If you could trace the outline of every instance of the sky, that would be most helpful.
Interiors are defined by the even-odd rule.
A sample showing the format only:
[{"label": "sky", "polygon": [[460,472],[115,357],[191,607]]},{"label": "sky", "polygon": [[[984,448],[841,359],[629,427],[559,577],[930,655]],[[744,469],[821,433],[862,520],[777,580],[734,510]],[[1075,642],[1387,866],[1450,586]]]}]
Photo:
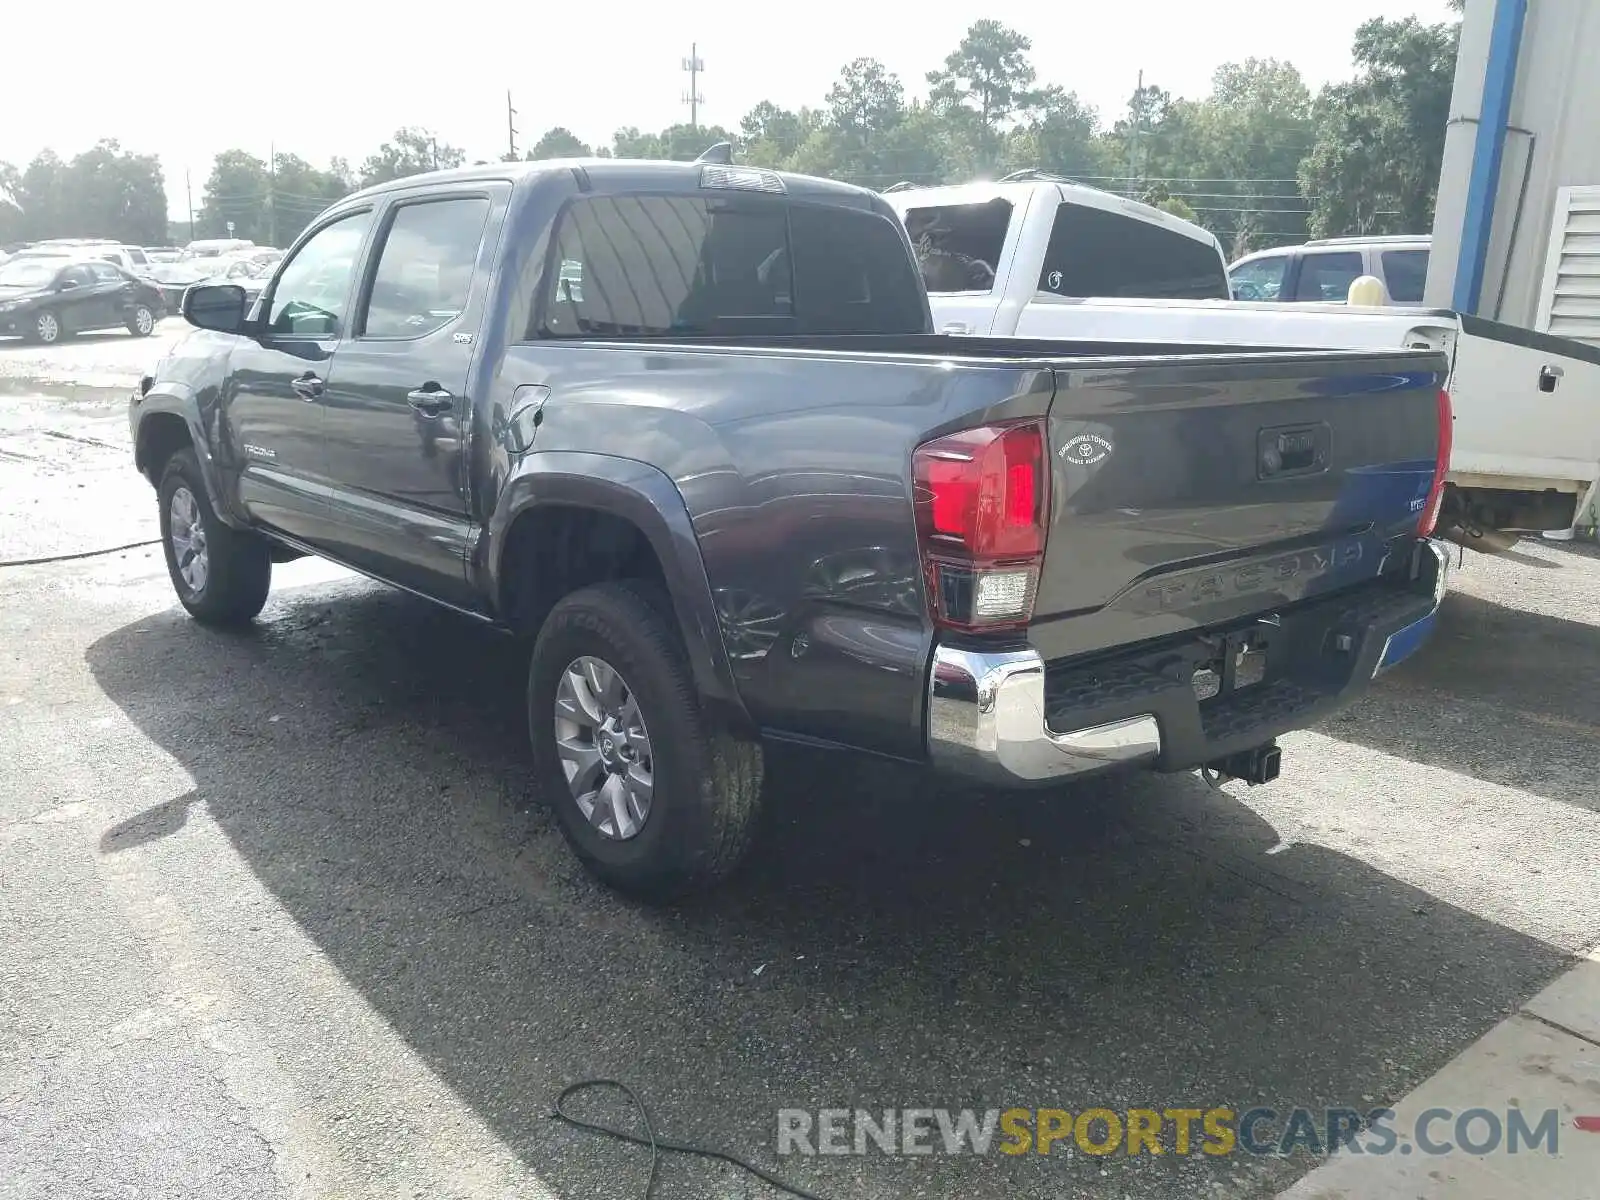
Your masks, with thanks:
[{"label": "sky", "polygon": [[0,159],[22,166],[46,146],[67,159],[105,137],[162,159],[173,219],[187,219],[185,172],[190,174],[196,207],[214,154],[236,146],[265,158],[273,146],[321,165],[336,154],[358,164],[399,126],[421,124],[474,159],[496,159],[507,149],[507,88],[511,91],[523,151],[551,126],[564,125],[592,144],[609,144],[613,129],[631,124],[651,131],[688,118],[684,61],[694,44],[703,63],[701,122],[736,128],[740,117],[763,98],[790,108],[820,103],[843,65],[855,57],[878,57],[916,94],[975,19],[992,17],[1030,37],[1039,80],[1075,91],[1109,119],[1119,116],[1140,75],[1177,96],[1202,97],[1217,65],[1250,57],[1275,57],[1295,63],[1313,89],[1354,72],[1349,51],[1353,30],[1367,17],[1449,19],[1447,0],[984,0],[927,0],[919,5],[814,0],[774,7],[733,0],[666,5],[635,0],[591,7],[484,0],[461,8],[323,0],[274,21],[274,7],[220,6],[213,0],[162,0],[154,23],[148,6],[97,4],[87,27],[64,38],[56,6],[14,4],[4,17],[7,95],[50,100],[8,107],[0,122]]}]

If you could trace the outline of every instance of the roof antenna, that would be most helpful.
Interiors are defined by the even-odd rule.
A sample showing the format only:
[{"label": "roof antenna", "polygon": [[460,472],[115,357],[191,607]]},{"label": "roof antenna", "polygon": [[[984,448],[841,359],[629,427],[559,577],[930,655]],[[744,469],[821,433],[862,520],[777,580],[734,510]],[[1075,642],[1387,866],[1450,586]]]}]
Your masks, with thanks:
[{"label": "roof antenna", "polygon": [[733,165],[733,146],[731,142],[723,141],[713,145],[703,152],[695,161],[723,165]]}]

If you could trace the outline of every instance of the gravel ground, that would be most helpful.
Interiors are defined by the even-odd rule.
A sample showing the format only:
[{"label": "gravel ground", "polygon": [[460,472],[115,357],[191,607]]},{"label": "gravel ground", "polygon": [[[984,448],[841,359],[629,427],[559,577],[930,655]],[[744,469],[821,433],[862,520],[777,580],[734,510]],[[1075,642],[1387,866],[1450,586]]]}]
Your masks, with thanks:
[{"label": "gravel ground", "polygon": [[[777,1158],[779,1107],[1368,1105],[1406,1092],[1600,940],[1594,685],[1600,673],[1600,559],[1593,546],[1526,542],[1514,558],[1467,557],[1433,644],[1349,713],[1285,742],[1284,777],[1270,788],[1209,790],[1195,777],[1138,777],[1023,798],[960,792],[884,766],[791,752],[769,754],[769,819],[755,857],[728,889],[667,914],[632,907],[587,880],[527,790],[519,659],[502,638],[317,562],[284,566],[257,630],[234,638],[201,630],[176,608],[157,547],[0,570],[0,1110],[0,1197],[627,1197],[644,1186],[645,1154],[546,1119],[555,1092],[583,1076],[625,1079],[649,1102],[663,1134],[732,1149],[829,1197],[1266,1197],[1308,1169],[1307,1160],[1043,1157]],[[0,559],[100,550],[155,536],[153,494],[130,470],[122,404],[100,395],[0,394]],[[732,1168],[673,1156],[662,1163],[662,1198],[775,1196]],[[109,338],[70,349],[119,372],[152,345]],[[583,1109],[626,1123],[624,1105],[596,1096]],[[5,347],[0,375],[23,371]]]}]

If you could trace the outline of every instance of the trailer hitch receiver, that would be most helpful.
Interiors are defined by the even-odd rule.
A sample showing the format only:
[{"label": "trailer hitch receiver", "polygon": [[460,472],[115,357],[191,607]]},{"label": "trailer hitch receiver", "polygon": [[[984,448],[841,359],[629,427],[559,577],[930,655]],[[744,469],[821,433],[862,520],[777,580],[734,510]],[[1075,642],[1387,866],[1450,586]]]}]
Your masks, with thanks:
[{"label": "trailer hitch receiver", "polygon": [[1281,750],[1274,741],[1260,746],[1211,761],[1202,768],[1202,774],[1209,778],[1214,774],[1222,782],[1232,779],[1242,780],[1253,786],[1269,783],[1279,778],[1281,766]]}]

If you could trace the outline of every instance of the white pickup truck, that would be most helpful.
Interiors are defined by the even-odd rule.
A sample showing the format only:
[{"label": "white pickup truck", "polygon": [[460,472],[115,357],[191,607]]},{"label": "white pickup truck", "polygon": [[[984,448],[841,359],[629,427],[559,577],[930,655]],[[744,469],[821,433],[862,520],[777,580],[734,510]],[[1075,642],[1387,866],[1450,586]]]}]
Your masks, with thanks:
[{"label": "white pickup truck", "polygon": [[923,265],[936,327],[947,333],[1001,337],[1357,349],[1426,348],[1444,351],[1451,359],[1450,391],[1457,422],[1441,532],[1477,550],[1504,549],[1514,542],[1493,532],[1557,531],[1594,523],[1600,464],[1600,348],[1444,310],[1386,306],[1231,301],[1222,251],[1213,234],[1163,211],[1092,188],[1028,173],[1028,177],[954,186],[892,189],[884,196],[903,219]]}]

